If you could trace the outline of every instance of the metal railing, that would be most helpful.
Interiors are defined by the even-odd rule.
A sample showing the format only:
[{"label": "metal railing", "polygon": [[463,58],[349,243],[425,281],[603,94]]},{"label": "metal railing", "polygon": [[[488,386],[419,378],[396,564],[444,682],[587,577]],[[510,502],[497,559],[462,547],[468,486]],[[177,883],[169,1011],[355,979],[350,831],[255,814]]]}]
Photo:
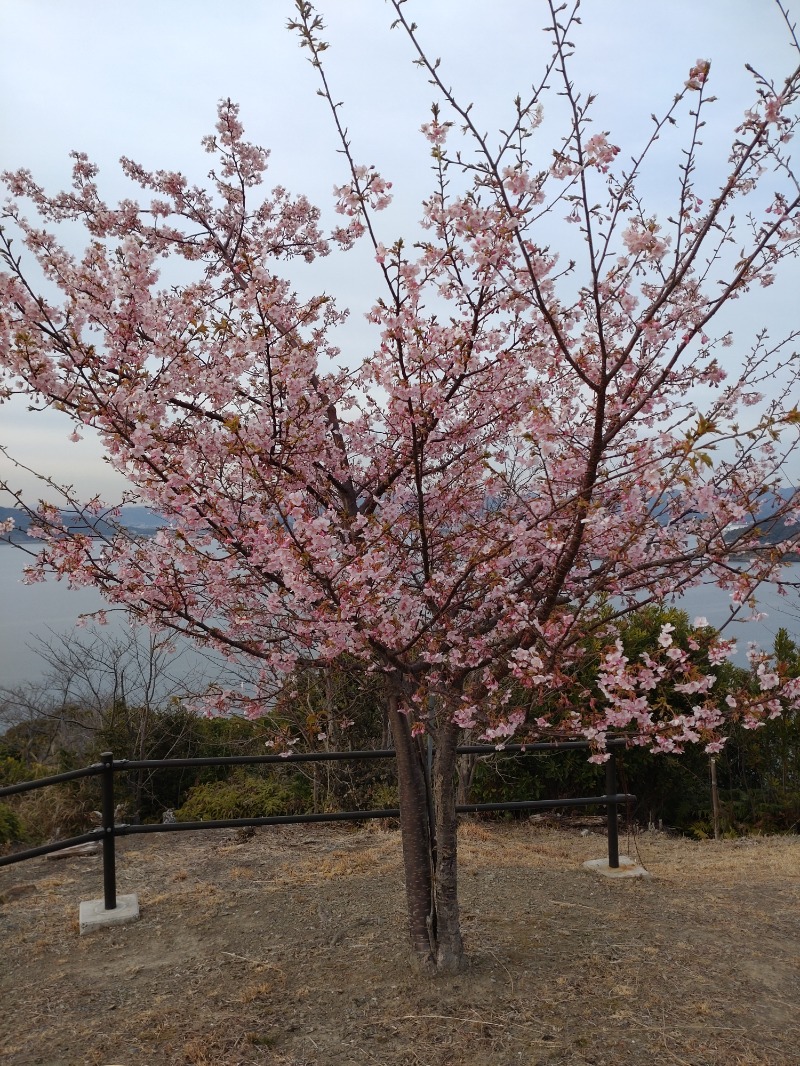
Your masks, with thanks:
[{"label": "metal railing", "polygon": [[[279,755],[211,757],[152,760],[115,760],[111,752],[102,753],[100,762],[78,769],[0,788],[0,798],[90,776],[100,776],[102,789],[101,825],[88,832],[0,857],[0,867],[88,843],[102,841],[104,898],[104,910],[113,910],[117,907],[115,839],[127,835],[276,825],[399,818],[399,808],[365,810],[149,824],[117,824],[115,818],[114,773],[134,770],[236,765],[288,764],[292,763],[378,759],[394,759],[397,753],[392,749],[340,752],[298,753]],[[617,791],[616,761],[613,752],[606,765],[606,793],[601,796],[580,797],[540,800],[457,804],[456,813],[472,813],[537,810],[598,805],[607,807],[608,866],[613,869],[619,868],[618,817],[619,805],[634,800],[634,796]],[[496,746],[488,745],[463,745],[456,748],[457,755],[519,753],[524,754],[541,751],[587,750],[591,745],[586,740]],[[609,748],[624,746],[625,740],[609,740]]]}]

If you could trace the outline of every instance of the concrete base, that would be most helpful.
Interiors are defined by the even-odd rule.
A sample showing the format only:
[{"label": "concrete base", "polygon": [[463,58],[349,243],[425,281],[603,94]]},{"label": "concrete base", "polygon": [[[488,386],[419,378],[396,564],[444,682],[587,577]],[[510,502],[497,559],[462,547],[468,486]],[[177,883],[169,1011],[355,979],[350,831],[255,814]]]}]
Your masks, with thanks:
[{"label": "concrete base", "polygon": [[137,920],[140,916],[138,898],[135,894],[117,896],[117,907],[112,910],[105,910],[104,899],[99,899],[80,902],[79,914],[80,936],[105,926],[123,924]]},{"label": "concrete base", "polygon": [[583,863],[583,868],[609,878],[616,879],[632,878],[651,879],[650,873],[627,856],[619,855],[619,868],[609,868],[607,857],[601,859],[591,860]]}]

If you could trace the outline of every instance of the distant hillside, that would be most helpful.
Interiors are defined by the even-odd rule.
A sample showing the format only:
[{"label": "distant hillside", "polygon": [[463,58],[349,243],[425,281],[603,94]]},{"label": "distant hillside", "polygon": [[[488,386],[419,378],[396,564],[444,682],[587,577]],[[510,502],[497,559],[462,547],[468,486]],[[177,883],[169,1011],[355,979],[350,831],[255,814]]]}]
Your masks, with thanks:
[{"label": "distant hillside", "polygon": [[728,545],[734,546],[738,538],[751,534],[755,527],[759,547],[767,547],[780,544],[792,543],[791,560],[800,559],[800,526],[796,524],[788,524],[785,518],[767,519],[745,526],[738,526],[725,532],[725,540]]},{"label": "distant hillside", "polygon": [[[730,528],[725,534],[726,542],[731,544],[746,531],[759,526],[759,540],[762,545],[777,544],[794,538],[800,542],[800,524],[792,525],[783,517],[773,517],[800,489],[789,486],[776,491],[765,493],[759,500],[759,506],[753,521]],[[151,536],[166,524],[164,517],[146,506],[135,505],[123,507],[117,522],[132,533],[144,536]],[[12,517],[15,523],[13,534],[2,537],[0,541],[21,542],[32,540],[27,534],[30,520],[20,509],[0,506],[0,522]],[[86,522],[76,512],[62,511],[62,517],[67,527],[72,531],[92,532]],[[665,524],[669,521],[668,499],[663,498],[652,503],[652,512],[660,523]],[[113,527],[99,518],[92,528],[97,535],[110,535],[113,531]]]},{"label": "distant hillside", "polygon": [[[145,506],[137,505],[122,508],[120,515],[115,522],[133,533],[145,536],[151,536],[166,523],[164,518]],[[33,539],[28,534],[30,518],[21,509],[0,506],[0,523],[10,518],[14,520],[14,529],[10,535],[6,535],[0,539],[12,543],[27,542]],[[114,526],[100,518],[90,525],[76,512],[62,511],[61,516],[66,527],[72,532],[84,532],[101,536],[113,534]]]},{"label": "distant hillside", "polygon": [[800,522],[791,523],[785,516],[776,516],[776,512],[786,505],[799,490],[794,487],[787,487],[774,492],[765,493],[759,502],[759,507],[752,521],[742,523],[729,528],[725,535],[726,542],[733,545],[739,537],[757,531],[759,544],[764,547],[777,544],[782,544],[788,541],[797,541],[800,546]]}]

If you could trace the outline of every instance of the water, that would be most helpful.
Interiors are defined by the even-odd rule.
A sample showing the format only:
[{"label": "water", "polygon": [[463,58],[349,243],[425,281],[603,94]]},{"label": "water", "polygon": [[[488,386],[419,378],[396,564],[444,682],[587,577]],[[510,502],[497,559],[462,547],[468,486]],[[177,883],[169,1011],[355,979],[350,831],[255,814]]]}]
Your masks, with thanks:
[{"label": "water", "polygon": [[[29,681],[38,681],[42,672],[42,665],[31,645],[37,637],[48,638],[49,630],[62,631],[73,628],[80,614],[104,608],[104,600],[94,588],[69,590],[64,582],[49,581],[29,586],[21,584],[23,567],[32,560],[21,551],[6,544],[0,544],[0,687],[14,687]],[[113,625],[126,625],[122,621]]]},{"label": "water", "polygon": [[[735,621],[726,627],[723,636],[737,639],[737,652],[732,660],[738,665],[747,666],[746,654],[748,643],[752,641],[765,650],[771,650],[779,628],[785,629],[791,638],[800,644],[800,563],[792,563],[783,568],[782,573],[785,583],[795,582],[795,589],[788,589],[788,596],[780,596],[774,587],[769,585],[762,586],[756,594],[757,610],[766,614],[766,618],[760,621]],[[675,605],[686,612],[691,620],[698,616],[705,617],[710,625],[719,628],[729,616],[730,600],[728,594],[713,586],[700,586],[690,590],[674,601]],[[743,618],[752,613],[750,609],[744,609],[741,613]]]},{"label": "water", "polygon": [[[65,583],[52,580],[30,586],[21,584],[22,570],[29,557],[15,548],[0,543],[0,687],[12,687],[40,680],[44,665],[35,652],[35,638],[47,638],[50,631],[64,631],[73,629],[79,614],[104,608],[103,597],[93,588],[70,590]],[[800,641],[800,593],[795,589],[785,598],[780,598],[772,587],[764,587],[757,595],[759,608],[769,616],[761,622],[737,622],[728,627],[725,634],[738,640],[737,664],[746,665],[747,642],[752,641],[769,650],[779,627],[785,628],[794,639]],[[727,594],[713,587],[702,586],[691,590],[674,602],[692,618],[703,616],[713,625],[721,625],[726,617],[729,601]],[[127,628],[124,616],[111,613],[109,626],[111,631],[119,632]],[[786,581],[800,582],[800,562],[786,566]],[[195,658],[192,667],[203,659],[202,651],[193,651]]]},{"label": "water", "polygon": [[[92,587],[70,589],[64,581],[49,580],[31,585],[22,584],[23,569],[32,558],[20,550],[6,544],[0,544],[0,688],[15,688],[29,682],[38,683],[49,668],[36,651],[37,640],[52,640],[53,635],[72,632],[85,637],[88,631],[76,627],[79,616],[109,607],[101,594]],[[223,667],[201,649],[189,642],[178,638],[174,642],[180,654],[174,658],[175,670],[182,677],[201,674],[209,678],[221,675]],[[112,638],[123,636],[131,631],[124,611],[109,610],[108,623],[102,632]]]}]

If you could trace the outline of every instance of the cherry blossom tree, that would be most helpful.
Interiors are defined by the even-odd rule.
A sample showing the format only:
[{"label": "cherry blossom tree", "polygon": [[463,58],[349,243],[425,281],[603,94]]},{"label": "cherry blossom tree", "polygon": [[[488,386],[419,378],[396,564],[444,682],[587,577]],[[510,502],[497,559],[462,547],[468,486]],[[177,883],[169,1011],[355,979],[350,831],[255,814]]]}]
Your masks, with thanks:
[{"label": "cherry blossom tree", "polygon": [[[287,674],[347,657],[384,676],[397,763],[411,943],[425,969],[454,972],[465,965],[458,914],[455,772],[457,738],[467,729],[500,744],[511,738],[588,737],[600,762],[610,731],[657,750],[676,751],[699,740],[713,753],[733,717],[753,726],[800,701],[800,685],[754,651],[754,686],[724,701],[715,694],[716,669],[732,648],[701,621],[683,646],[665,624],[656,651],[629,662],[614,627],[619,618],[705,580],[714,580],[744,609],[761,581],[779,579],[780,545],[762,551],[753,517],[798,444],[796,338],[759,333],[749,342],[715,328],[723,308],[772,279],[800,247],[800,192],[787,147],[796,128],[800,67],[778,85],[753,72],[754,103],[734,133],[725,180],[709,192],[695,179],[710,96],[711,64],[698,59],[642,149],[628,161],[610,133],[592,130],[592,98],[580,96],[569,73],[578,8],[551,8],[552,58],[527,100],[517,99],[506,132],[487,138],[423,49],[401,0],[392,0],[397,21],[438,96],[423,133],[431,145],[433,177],[417,240],[381,240],[381,212],[392,187],[375,169],[359,164],[323,66],[323,23],[309,3],[297,0],[294,27],[310,58],[339,134],[346,172],[335,192],[339,223],[331,229],[305,197],[263,188],[269,154],[245,139],[237,105],[225,100],[205,147],[215,161],[208,188],[123,158],[121,166],[143,197],[106,204],[90,159],[75,153],[71,189],[52,196],[26,170],[7,175],[0,282],[0,359],[3,395],[26,393],[98,432],[111,462],[169,523],[151,540],[108,530],[115,513],[101,500],[67,500],[83,521],[71,529],[52,503],[32,508],[44,543],[28,580],[54,573],[76,585],[91,583],[150,627],[174,629],[255,670],[252,689],[209,694],[211,707],[262,713]],[[300,265],[346,251],[358,240],[373,248],[377,291],[364,308],[377,341],[364,362],[346,370],[335,340],[346,313],[327,292],[301,299],[291,281]],[[685,131],[673,210],[658,220],[640,188],[655,143],[676,124]],[[566,120],[547,156],[539,143],[550,92]],[[60,223],[82,224],[89,243],[77,255],[59,238]],[[692,710],[677,715],[667,693],[684,695]],[[422,752],[430,741],[433,762],[429,785]]]}]

